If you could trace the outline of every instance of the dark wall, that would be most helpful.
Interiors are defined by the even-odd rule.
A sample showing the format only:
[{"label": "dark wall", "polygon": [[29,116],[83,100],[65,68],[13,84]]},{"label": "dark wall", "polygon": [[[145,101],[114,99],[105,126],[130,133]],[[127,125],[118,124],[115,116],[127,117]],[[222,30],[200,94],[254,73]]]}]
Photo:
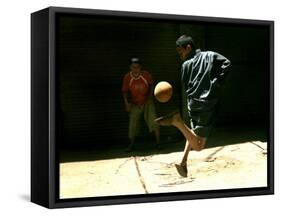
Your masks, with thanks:
[{"label": "dark wall", "polygon": [[208,25],[206,28],[206,45],[205,49],[219,52],[231,60],[232,64],[231,72],[229,75],[227,84],[224,89],[222,97],[221,109],[219,121],[224,124],[258,124],[265,125],[267,119],[268,93],[269,61],[269,33],[267,29],[261,27],[247,26],[242,27],[238,26],[212,25]]},{"label": "dark wall", "polygon": [[[134,21],[100,19],[88,17],[70,17],[64,16],[59,18],[58,27],[58,62],[62,131],[63,143],[67,145],[73,144],[78,145],[91,144],[100,146],[127,139],[128,123],[128,114],[125,112],[121,90],[123,76],[129,71],[129,59],[133,56],[139,56],[143,61],[143,67],[151,72],[156,82],[166,80],[173,84],[175,93],[171,101],[166,104],[161,104],[155,101],[158,115],[162,115],[179,107],[179,70],[181,63],[175,50],[175,41],[180,34],[188,31],[197,41],[204,51],[208,49],[219,52],[229,58],[234,64],[223,97],[223,105],[218,122],[224,124],[231,124],[242,121],[260,120],[265,113],[267,99],[265,89],[268,66],[266,60],[267,44],[265,43],[268,36],[264,29],[249,27],[244,27],[207,26],[200,24],[156,22],[133,20]],[[164,138],[178,136],[178,131],[171,127],[164,127],[160,129]],[[143,136],[149,136],[148,131],[143,127]]]},{"label": "dark wall", "polygon": [[[126,140],[128,131],[128,115],[125,110],[121,89],[123,76],[129,71],[129,61],[132,56],[139,56],[143,62],[143,68],[149,70],[153,76],[156,83],[162,80],[169,80],[175,87],[175,93],[179,87],[177,84],[180,62],[176,55],[175,48],[175,39],[178,35],[178,26],[173,24],[149,22],[131,22],[119,20],[115,21],[103,19],[79,18],[64,17],[59,24],[59,62],[61,98],[61,108],[63,116],[63,131],[65,142],[70,143],[92,143],[92,142],[104,144],[104,142],[114,140]],[[164,105],[155,101],[156,107],[159,114],[164,114],[177,108],[178,96],[176,93],[172,100],[168,103]],[[177,134],[175,128],[163,128],[162,133],[168,136]],[[149,135],[146,127],[142,127],[143,134],[147,136]]]}]

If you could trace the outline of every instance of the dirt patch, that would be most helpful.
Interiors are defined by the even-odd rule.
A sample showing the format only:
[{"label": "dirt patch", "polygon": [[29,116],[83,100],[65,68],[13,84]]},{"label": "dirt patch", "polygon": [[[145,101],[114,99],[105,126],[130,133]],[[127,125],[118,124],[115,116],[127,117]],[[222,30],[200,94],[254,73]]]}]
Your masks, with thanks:
[{"label": "dirt patch", "polygon": [[267,186],[267,144],[262,142],[256,141],[206,149],[200,152],[190,151],[190,157],[188,161],[188,171],[189,173],[187,178],[180,177],[176,171],[174,164],[181,159],[182,152],[175,152],[142,156],[127,157],[102,160],[60,163],[60,198],[71,198],[105,196],[153,193],[158,193],[184,191],[190,191],[222,189],[258,187]]}]

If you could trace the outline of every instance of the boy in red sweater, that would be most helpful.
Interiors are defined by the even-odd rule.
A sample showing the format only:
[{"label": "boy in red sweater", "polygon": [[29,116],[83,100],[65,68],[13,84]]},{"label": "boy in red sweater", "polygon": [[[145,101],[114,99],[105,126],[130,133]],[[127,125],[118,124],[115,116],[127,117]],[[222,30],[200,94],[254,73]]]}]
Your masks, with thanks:
[{"label": "boy in red sweater", "polygon": [[140,59],[136,58],[132,58],[130,64],[130,71],[124,76],[123,80],[122,89],[125,106],[126,111],[129,113],[129,134],[130,144],[127,149],[126,152],[132,151],[136,135],[139,133],[139,126],[141,116],[144,116],[145,121],[148,127],[150,132],[154,131],[156,139],[156,146],[159,147],[160,138],[159,125],[153,120],[156,118],[155,107],[153,101],[153,79],[151,75],[148,71],[142,70]]}]

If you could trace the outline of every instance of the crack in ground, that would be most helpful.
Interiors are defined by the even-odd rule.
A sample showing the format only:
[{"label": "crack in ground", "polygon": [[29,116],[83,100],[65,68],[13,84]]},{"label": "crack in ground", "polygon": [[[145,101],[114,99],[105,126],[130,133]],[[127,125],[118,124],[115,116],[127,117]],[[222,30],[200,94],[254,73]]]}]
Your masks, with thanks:
[{"label": "crack in ground", "polygon": [[187,180],[180,180],[173,182],[162,184],[158,186],[160,187],[172,187],[177,185],[181,185],[193,182],[194,180],[194,178],[191,178]]},{"label": "crack in ground", "polygon": [[138,158],[134,157],[135,166],[139,177],[139,179],[144,190],[147,195],[148,193],[148,189],[147,191],[146,185],[144,179],[141,174],[137,160],[137,159]]},{"label": "crack in ground", "polygon": [[115,174],[118,174],[119,170],[129,161],[133,158],[131,157],[127,159],[125,161],[119,165],[115,172]]},{"label": "crack in ground", "polygon": [[257,143],[253,141],[250,142],[259,148],[263,150],[267,150],[261,146]]}]

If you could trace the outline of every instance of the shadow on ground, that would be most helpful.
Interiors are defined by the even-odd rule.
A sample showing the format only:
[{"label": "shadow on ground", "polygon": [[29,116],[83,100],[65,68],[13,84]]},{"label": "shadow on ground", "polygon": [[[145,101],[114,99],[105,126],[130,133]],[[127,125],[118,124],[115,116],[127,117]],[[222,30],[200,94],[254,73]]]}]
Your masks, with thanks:
[{"label": "shadow on ground", "polygon": [[26,201],[30,202],[30,195],[26,194],[20,194],[19,197],[20,199]]},{"label": "shadow on ground", "polygon": [[[185,139],[181,138],[180,139],[162,143],[160,150],[155,148],[155,144],[153,140],[151,141],[138,140],[135,145],[135,151],[127,153],[125,151],[126,145],[120,146],[110,146],[106,149],[102,149],[96,150],[93,148],[81,149],[61,150],[59,155],[60,155],[59,161],[62,163],[68,162],[87,161],[101,160],[117,158],[121,158],[133,156],[145,156],[159,154],[167,154],[167,153],[183,151],[185,143]],[[207,148],[229,145],[254,141],[259,141],[266,142],[267,139],[266,130],[261,128],[229,127],[220,127],[213,130],[212,134],[208,140],[206,147]]]}]

